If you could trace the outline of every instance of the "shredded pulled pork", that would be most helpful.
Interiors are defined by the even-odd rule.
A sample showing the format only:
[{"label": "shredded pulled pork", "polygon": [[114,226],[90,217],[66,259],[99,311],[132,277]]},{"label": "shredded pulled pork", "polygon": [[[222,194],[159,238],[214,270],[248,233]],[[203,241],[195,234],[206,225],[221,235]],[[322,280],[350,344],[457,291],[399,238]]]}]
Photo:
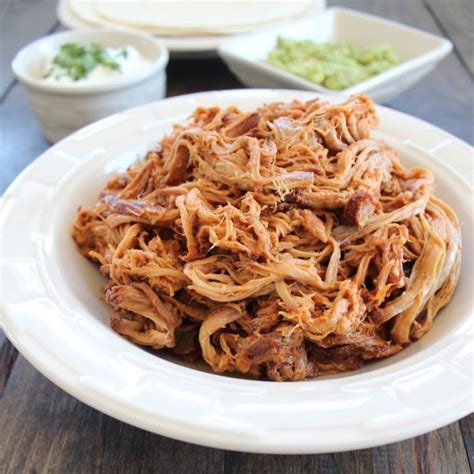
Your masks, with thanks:
[{"label": "shredded pulled pork", "polygon": [[109,281],[104,291],[105,301],[112,307],[111,328],[137,344],[159,350],[165,348],[190,361],[200,357],[216,372],[234,372],[277,380],[301,380],[322,374],[356,369],[369,360],[392,356],[427,333],[438,311],[449,302],[458,280],[461,256],[460,226],[453,211],[430,192],[434,180],[428,169],[406,169],[389,145],[371,138],[371,130],[379,123],[371,99],[359,94],[336,106],[320,101],[267,104],[248,114],[236,108],[197,108],[187,126],[177,125],[144,160],[108,182],[95,205],[78,210],[72,234],[84,256],[98,263]]}]

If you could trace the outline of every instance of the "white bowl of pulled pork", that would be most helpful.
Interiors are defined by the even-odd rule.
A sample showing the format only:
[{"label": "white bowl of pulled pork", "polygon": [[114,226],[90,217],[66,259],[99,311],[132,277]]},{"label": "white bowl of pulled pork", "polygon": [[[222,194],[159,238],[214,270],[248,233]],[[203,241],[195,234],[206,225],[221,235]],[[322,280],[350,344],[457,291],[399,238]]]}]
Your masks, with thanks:
[{"label": "white bowl of pulled pork", "polygon": [[422,434],[465,416],[472,410],[472,249],[461,242],[472,242],[472,148],[425,121],[376,105],[363,93],[345,99],[299,91],[266,89],[208,92],[158,101],[105,119],[80,130],[43,154],[11,185],[1,203],[3,243],[0,270],[4,285],[0,321],[7,335],[26,358],[55,383],[84,402],[127,423],[170,437],[217,448],[268,453],[314,453],[366,448]]}]

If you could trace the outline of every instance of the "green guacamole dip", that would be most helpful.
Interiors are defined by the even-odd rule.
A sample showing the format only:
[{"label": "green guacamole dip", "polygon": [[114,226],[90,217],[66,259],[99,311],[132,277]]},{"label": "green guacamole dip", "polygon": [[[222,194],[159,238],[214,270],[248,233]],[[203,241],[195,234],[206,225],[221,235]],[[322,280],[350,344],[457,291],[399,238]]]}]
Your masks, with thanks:
[{"label": "green guacamole dip", "polygon": [[272,65],[285,70],[329,89],[340,90],[347,88],[382,72],[398,64],[398,59],[392,47],[385,45],[376,46],[368,48],[362,48],[350,42],[330,43],[318,43],[308,40],[296,40],[288,38],[279,37],[276,46],[268,55],[267,62]]}]

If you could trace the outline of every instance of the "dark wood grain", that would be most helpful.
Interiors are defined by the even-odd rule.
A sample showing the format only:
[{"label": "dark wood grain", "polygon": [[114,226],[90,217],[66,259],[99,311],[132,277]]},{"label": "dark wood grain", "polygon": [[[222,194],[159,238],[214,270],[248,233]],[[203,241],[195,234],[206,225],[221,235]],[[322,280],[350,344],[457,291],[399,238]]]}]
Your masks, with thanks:
[{"label": "dark wood grain", "polygon": [[[18,352],[13,345],[8,342],[4,344],[1,342],[5,342],[0,340],[0,401],[2,398],[4,393],[11,373],[13,369],[15,363],[18,356]],[[6,338],[2,335],[3,336],[3,340]]]},{"label": "dark wood grain", "polygon": [[427,7],[440,25],[440,27],[453,42],[457,53],[474,78],[474,2],[471,0],[424,0]]},{"label": "dark wood grain", "polygon": [[469,461],[471,472],[474,472],[474,414],[469,415],[471,416],[466,417],[460,421],[460,426],[463,437],[466,450]]},{"label": "dark wood grain", "polygon": [[[173,96],[196,92],[240,88],[244,87],[233,75],[220,59],[184,60],[183,59],[171,60],[167,70],[168,87],[167,88],[167,96]],[[188,81],[183,79],[189,77]]]},{"label": "dark wood grain", "polygon": [[49,32],[58,24],[55,11],[57,0],[0,0],[0,32],[1,36],[0,45],[0,104],[6,92],[13,83],[14,77],[10,64],[17,51],[30,42],[35,39]]},{"label": "dark wood grain", "polygon": [[[373,449],[334,454],[299,456],[274,456],[227,452],[195,446],[148,433],[117,421],[75,400],[48,381],[20,356],[16,359],[16,352],[0,332],[0,473],[35,472],[72,473],[78,472],[241,473],[302,473],[311,472],[334,473],[469,473],[474,464],[474,415],[418,438]],[[472,123],[473,97],[469,53],[473,51],[466,42],[472,34],[472,21],[462,16],[470,0],[455,0],[448,2],[441,0],[335,0],[328,3],[346,6],[407,23],[437,34],[450,36],[456,47],[457,54],[452,54],[421,83],[391,102],[391,106],[429,121],[470,142],[474,142]],[[55,0],[0,0],[0,94],[4,99],[0,106],[0,195],[21,170],[48,147],[28,106],[23,90],[13,79],[9,64],[15,53],[21,46],[55,28]],[[242,87],[220,60],[173,60],[168,67],[168,96],[200,91]]]},{"label": "dark wood grain", "polygon": [[42,134],[39,126],[29,106],[22,86],[16,83],[0,107],[0,141],[1,145],[0,158],[0,195],[4,192],[6,188],[21,171],[32,161],[50,146]]}]

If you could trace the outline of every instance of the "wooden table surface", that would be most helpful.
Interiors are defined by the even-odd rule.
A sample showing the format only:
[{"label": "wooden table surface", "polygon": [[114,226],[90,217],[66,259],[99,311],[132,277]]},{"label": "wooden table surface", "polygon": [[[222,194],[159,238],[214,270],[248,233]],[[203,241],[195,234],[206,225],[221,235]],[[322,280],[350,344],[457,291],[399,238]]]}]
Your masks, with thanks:
[{"label": "wooden table surface", "polygon": [[[115,420],[81,403],[56,387],[31,366],[14,348],[0,331],[0,472],[47,472],[60,473],[89,472],[236,473],[240,472],[297,473],[304,472],[353,473],[384,472],[467,473],[474,469],[474,414],[437,431],[413,439],[372,449],[334,454],[295,456],[256,455],[211,449],[176,441],[140,430]],[[330,3],[347,6],[406,23],[449,38],[454,44],[454,52],[421,83],[391,102],[389,106],[422,118],[443,128],[464,140],[473,143],[473,83],[474,69],[473,46],[474,2],[470,0],[356,0]],[[24,91],[14,79],[10,69],[10,63],[16,51],[30,41],[59,29],[54,0],[0,0],[0,195],[22,169],[48,147],[27,104]],[[172,60],[168,68],[168,96],[198,91],[243,87],[217,58],[204,60]]]}]

